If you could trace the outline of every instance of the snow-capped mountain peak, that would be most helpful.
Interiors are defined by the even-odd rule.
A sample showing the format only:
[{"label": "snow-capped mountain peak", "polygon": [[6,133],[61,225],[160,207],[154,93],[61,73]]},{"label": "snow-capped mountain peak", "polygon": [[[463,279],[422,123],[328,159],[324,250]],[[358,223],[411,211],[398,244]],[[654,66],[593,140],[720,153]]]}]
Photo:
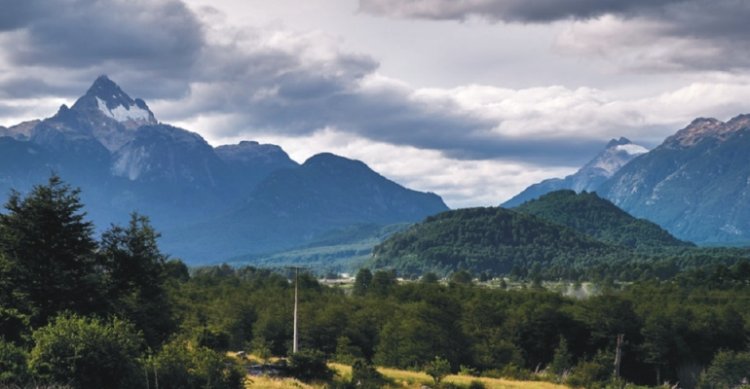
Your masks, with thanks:
[{"label": "snow-capped mountain peak", "polygon": [[120,123],[128,129],[133,129],[145,125],[153,125],[158,123],[154,115],[143,100],[139,99],[133,99],[122,90],[116,83],[109,79],[106,75],[98,77],[83,97],[80,98],[74,105],[72,109],[82,112],[86,112],[92,114],[101,114],[106,117]]},{"label": "snow-capped mountain peak", "polygon": [[[622,167],[636,156],[648,152],[647,148],[633,143],[628,139],[623,137],[618,140],[614,139],[610,141],[605,149],[601,152],[591,161],[582,167],[575,175],[593,176],[597,175],[606,178],[610,177]],[[575,187],[574,190],[582,190],[591,188],[581,188]]]},{"label": "snow-capped mountain peak", "polygon": [[551,179],[532,185],[511,199],[501,205],[505,207],[511,207],[515,206],[549,192],[562,189],[570,189],[577,192],[586,191],[596,191],[601,184],[611,177],[624,166],[635,158],[650,151],[644,147],[633,143],[625,137],[613,139],[608,142],[605,148],[590,161],[575,173],[564,178]]}]

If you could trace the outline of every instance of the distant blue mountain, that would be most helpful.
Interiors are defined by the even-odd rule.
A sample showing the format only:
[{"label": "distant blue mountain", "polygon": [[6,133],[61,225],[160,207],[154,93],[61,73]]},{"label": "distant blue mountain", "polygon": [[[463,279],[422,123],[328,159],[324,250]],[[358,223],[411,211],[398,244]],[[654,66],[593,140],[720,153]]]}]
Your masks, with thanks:
[{"label": "distant blue mountain", "polygon": [[750,244],[750,151],[750,115],[740,115],[726,122],[715,119],[700,118],[668,138],[660,146],[630,162],[599,187],[599,193],[636,217],[644,217],[657,223],[679,238],[703,244],[726,244],[745,245]]},{"label": "distant blue mountain", "polygon": [[[503,207],[513,207],[552,191],[562,189],[593,191],[635,217],[647,219],[657,224],[679,239],[706,245],[750,245],[750,144],[750,115],[740,115],[726,122],[711,118],[698,118],[668,138],[659,146],[649,151],[622,141],[610,143],[605,151],[576,173],[563,179],[546,180],[531,186],[504,204]],[[606,174],[587,174],[604,157],[605,162],[613,155],[622,157],[613,164],[604,164],[614,167]],[[629,148],[617,154],[610,152],[621,148]],[[577,182],[586,184],[576,186]]]},{"label": "distant blue mountain", "polygon": [[575,173],[564,178],[553,178],[544,180],[530,186],[523,191],[501,205],[503,207],[512,208],[551,192],[561,190],[572,190],[576,192],[586,191],[590,192],[598,190],[599,186],[634,158],[649,151],[645,148],[633,143],[625,137],[618,139],[612,139],[600,153]]},{"label": "distant blue mountain", "polygon": [[0,128],[0,191],[6,195],[11,188],[26,192],[34,184],[44,182],[53,171],[73,185],[81,187],[83,200],[91,218],[102,229],[114,222],[124,222],[132,210],[148,215],[157,229],[162,231],[165,251],[195,264],[224,260],[230,257],[302,246],[329,231],[362,224],[384,225],[399,222],[412,222],[448,209],[438,195],[415,192],[400,186],[374,172],[363,163],[328,154],[318,155],[299,166],[280,147],[248,141],[213,148],[198,134],[159,122],[144,100],[131,98],[116,83],[102,75],[70,108],[63,105],[53,117]]}]

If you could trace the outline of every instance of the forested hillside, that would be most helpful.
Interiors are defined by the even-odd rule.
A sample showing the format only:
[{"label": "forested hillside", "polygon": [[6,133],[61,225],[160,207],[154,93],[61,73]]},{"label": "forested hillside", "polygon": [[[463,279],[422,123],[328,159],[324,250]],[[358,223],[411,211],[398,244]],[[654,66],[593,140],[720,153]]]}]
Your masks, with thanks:
[{"label": "forested hillside", "polygon": [[583,268],[600,258],[614,255],[625,250],[600,242],[566,227],[548,222],[534,216],[500,208],[474,208],[450,211],[431,217],[407,230],[394,235],[374,249],[372,265],[376,267],[392,267],[405,274],[420,274],[425,271],[433,271],[444,274],[463,268],[476,272],[487,272],[491,274],[506,274],[532,271],[545,267],[547,272],[563,275],[570,271]]},{"label": "forested hillside", "polygon": [[419,275],[426,271],[444,275],[463,269],[473,273],[491,276],[511,276],[553,280],[600,279],[608,278],[625,281],[655,278],[668,279],[682,271],[720,264],[729,265],[750,258],[750,248],[695,247],[688,242],[679,241],[652,223],[634,218],[593,194],[578,195],[565,191],[551,194],[516,210],[500,208],[479,208],[454,210],[430,217],[406,230],[393,235],[375,248],[369,265],[375,268],[394,269],[405,275]]},{"label": "forested hillside", "polygon": [[552,192],[518,206],[513,210],[533,215],[558,224],[566,226],[604,242],[639,249],[649,249],[668,247],[687,247],[695,245],[679,240],[657,225],[647,220],[635,218],[605,199],[600,198],[596,193],[583,192],[578,194],[570,189]]}]

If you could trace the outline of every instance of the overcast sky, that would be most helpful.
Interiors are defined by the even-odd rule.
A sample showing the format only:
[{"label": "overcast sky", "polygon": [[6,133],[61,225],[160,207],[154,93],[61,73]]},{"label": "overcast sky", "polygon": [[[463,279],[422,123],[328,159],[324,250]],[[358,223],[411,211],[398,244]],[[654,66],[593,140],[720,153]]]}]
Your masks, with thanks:
[{"label": "overcast sky", "polygon": [[132,96],[146,99],[158,119],[199,133],[215,146],[247,139],[280,145],[300,163],[313,154],[328,151],[364,161],[380,173],[408,187],[440,194],[451,207],[499,204],[537,180],[573,173],[612,138],[624,136],[651,148],[696,117],[715,117],[722,120],[750,111],[750,2],[735,0],[187,0],[58,0],[0,0],[0,126],[53,115],[60,103],[72,104],[100,74],[107,74]]}]

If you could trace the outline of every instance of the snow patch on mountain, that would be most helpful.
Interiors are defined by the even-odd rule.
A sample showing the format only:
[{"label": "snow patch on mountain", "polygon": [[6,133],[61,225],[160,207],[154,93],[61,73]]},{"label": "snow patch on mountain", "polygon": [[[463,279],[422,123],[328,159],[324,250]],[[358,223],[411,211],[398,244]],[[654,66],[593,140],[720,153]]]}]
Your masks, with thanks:
[{"label": "snow patch on mountain", "polygon": [[141,108],[136,105],[128,106],[119,105],[113,109],[108,108],[106,102],[96,96],[97,105],[100,111],[105,115],[121,123],[132,121],[141,124],[151,123],[151,113],[147,110]]},{"label": "snow patch on mountain", "polygon": [[615,150],[619,151],[623,151],[631,155],[638,155],[646,153],[650,150],[642,146],[635,144],[630,143],[632,144],[629,144],[619,145],[615,147]]}]

